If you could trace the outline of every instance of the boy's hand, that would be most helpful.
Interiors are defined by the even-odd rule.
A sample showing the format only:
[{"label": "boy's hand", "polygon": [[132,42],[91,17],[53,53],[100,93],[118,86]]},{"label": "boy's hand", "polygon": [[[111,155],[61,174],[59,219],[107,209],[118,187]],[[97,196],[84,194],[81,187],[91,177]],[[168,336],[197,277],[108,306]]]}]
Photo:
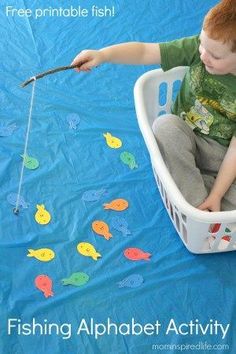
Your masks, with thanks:
[{"label": "boy's hand", "polygon": [[97,50],[83,50],[75,57],[71,64],[72,65],[83,62],[83,64],[79,67],[74,69],[78,72],[83,71],[90,71],[92,68],[97,66],[103,62],[104,62],[103,53]]},{"label": "boy's hand", "polygon": [[213,212],[220,211],[221,207],[221,198],[217,196],[215,196],[210,194],[201,205],[200,204],[197,208],[203,211],[208,211]]}]

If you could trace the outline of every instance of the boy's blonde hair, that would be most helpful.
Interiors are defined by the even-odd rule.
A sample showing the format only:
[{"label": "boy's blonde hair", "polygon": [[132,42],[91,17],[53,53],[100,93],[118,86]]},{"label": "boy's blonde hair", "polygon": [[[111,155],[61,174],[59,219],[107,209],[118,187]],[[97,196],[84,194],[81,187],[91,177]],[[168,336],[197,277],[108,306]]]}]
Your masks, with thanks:
[{"label": "boy's blonde hair", "polygon": [[223,0],[210,10],[207,14],[204,19],[203,25],[203,29],[211,39],[222,41],[224,43],[232,43],[232,49],[231,47],[232,52],[236,52],[236,0]]}]

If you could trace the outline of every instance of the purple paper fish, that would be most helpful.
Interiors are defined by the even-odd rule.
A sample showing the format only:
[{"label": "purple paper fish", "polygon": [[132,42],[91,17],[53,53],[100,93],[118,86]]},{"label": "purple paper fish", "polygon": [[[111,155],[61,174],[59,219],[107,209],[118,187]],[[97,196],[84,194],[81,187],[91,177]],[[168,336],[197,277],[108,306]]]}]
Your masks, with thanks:
[{"label": "purple paper fish", "polygon": [[11,136],[15,129],[16,131],[17,127],[15,123],[7,126],[5,125],[0,126],[0,137],[4,137]]},{"label": "purple paper fish", "polygon": [[76,130],[78,125],[79,125],[80,121],[80,119],[79,115],[75,113],[72,113],[67,115],[66,119],[69,124],[69,129],[73,129]]},{"label": "purple paper fish", "polygon": [[[17,198],[17,194],[15,193],[10,193],[9,195],[8,193],[7,200],[11,205],[15,206],[16,204]],[[19,201],[19,206],[23,208],[24,209],[29,207],[29,203],[28,203],[25,201],[23,196],[20,196]]]},{"label": "purple paper fish", "polygon": [[144,280],[142,275],[138,274],[133,274],[125,278],[121,281],[117,283],[120,289],[121,288],[126,287],[135,288],[139,286],[143,283]]},{"label": "purple paper fish", "polygon": [[113,217],[111,221],[111,227],[120,232],[121,232],[123,236],[126,236],[131,234],[131,233],[128,228],[128,223],[124,218],[120,217]]},{"label": "purple paper fish", "polygon": [[98,201],[102,196],[103,195],[108,192],[104,189],[99,189],[101,190],[89,190],[83,193],[82,198],[83,201],[90,202]]}]

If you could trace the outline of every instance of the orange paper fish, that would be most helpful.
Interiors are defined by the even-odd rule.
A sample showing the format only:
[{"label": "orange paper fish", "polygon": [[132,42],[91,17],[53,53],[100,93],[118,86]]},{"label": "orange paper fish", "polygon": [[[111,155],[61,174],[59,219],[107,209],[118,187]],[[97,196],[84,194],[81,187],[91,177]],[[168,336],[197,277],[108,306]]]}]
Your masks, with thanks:
[{"label": "orange paper fish", "polygon": [[93,231],[99,235],[104,236],[105,239],[108,240],[112,237],[112,235],[109,230],[109,226],[103,221],[99,220],[95,220],[92,224],[92,227]]},{"label": "orange paper fish", "polygon": [[107,203],[103,204],[104,208],[105,209],[109,209],[117,211],[122,211],[128,208],[129,205],[127,200],[123,199],[116,199],[114,200],[109,203]]}]

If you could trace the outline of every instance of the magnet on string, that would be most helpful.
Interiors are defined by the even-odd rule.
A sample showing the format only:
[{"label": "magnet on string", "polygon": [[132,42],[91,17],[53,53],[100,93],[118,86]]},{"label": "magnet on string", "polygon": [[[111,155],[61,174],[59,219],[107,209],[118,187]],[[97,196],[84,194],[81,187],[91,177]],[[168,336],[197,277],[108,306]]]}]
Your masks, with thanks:
[{"label": "magnet on string", "polygon": [[19,209],[17,208],[13,208],[13,212],[17,217],[19,214]]}]

